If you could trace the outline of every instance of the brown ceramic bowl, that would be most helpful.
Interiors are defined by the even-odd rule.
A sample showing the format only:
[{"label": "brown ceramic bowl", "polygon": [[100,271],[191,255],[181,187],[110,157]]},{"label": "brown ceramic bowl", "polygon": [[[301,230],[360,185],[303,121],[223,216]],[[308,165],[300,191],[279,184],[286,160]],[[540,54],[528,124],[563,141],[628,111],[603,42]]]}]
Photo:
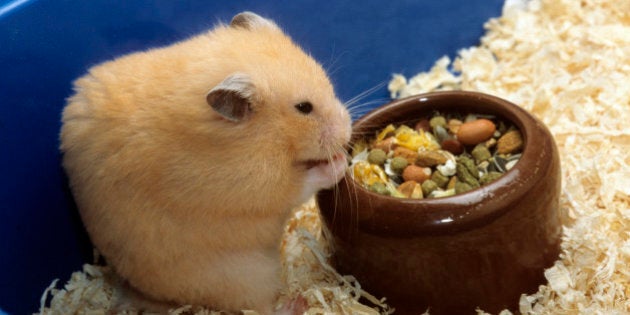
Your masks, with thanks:
[{"label": "brown ceramic bowl", "polygon": [[428,93],[394,101],[371,112],[354,123],[354,140],[383,128],[389,123],[412,122],[437,110],[441,112],[462,112],[495,115],[513,123],[522,133],[524,141],[522,156],[513,168],[494,182],[468,192],[450,197],[418,200],[395,198],[370,192],[347,176],[333,189],[321,191],[317,197],[325,228],[331,233],[335,250],[333,262],[341,273],[354,275],[369,293],[386,297],[398,314],[419,314],[429,309],[431,314],[474,314],[476,306],[488,312],[497,312],[506,308],[516,311],[521,293],[534,293],[544,281],[543,270],[558,258],[563,215],[559,207],[559,198],[561,181],[558,151],[551,134],[541,122],[516,105],[497,97],[474,92],[455,91]]}]

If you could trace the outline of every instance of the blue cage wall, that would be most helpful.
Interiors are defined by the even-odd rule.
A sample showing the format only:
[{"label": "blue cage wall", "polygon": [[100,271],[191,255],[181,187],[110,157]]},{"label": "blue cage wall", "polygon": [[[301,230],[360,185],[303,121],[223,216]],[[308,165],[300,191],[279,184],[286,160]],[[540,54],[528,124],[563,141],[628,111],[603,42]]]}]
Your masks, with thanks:
[{"label": "blue cage wall", "polygon": [[502,0],[382,1],[343,1],[325,2],[312,0],[288,1],[193,1],[139,0],[135,1],[17,0],[0,2],[0,163],[2,177],[0,191],[0,309],[10,314],[26,314],[38,311],[40,295],[53,279],[58,278],[63,284],[73,271],[80,270],[82,264],[92,260],[91,246],[82,227],[60,163],[61,156],[58,150],[58,133],[60,126],[60,114],[66,98],[71,92],[71,83],[91,66],[125,53],[171,43],[209,29],[219,21],[228,22],[234,14],[246,10],[253,11],[276,21],[300,45],[331,71],[330,75],[340,99],[346,101],[375,86],[380,86],[361,100],[371,108],[387,102],[389,97],[385,84],[394,72],[409,76],[429,69],[437,59],[445,55],[454,57],[459,49],[479,44],[485,21],[501,14]]}]

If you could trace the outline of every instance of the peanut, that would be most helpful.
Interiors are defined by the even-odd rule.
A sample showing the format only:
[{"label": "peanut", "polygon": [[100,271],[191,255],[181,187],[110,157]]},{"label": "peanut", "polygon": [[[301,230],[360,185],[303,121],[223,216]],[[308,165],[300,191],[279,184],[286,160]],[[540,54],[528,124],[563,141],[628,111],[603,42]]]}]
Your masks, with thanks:
[{"label": "peanut", "polygon": [[405,181],[410,181],[412,180],[421,183],[428,179],[430,177],[431,173],[431,172],[430,168],[425,168],[415,165],[408,165],[404,170],[402,176]]},{"label": "peanut", "polygon": [[464,123],[460,126],[457,132],[457,138],[462,144],[467,145],[474,145],[489,139],[495,133],[496,127],[492,121],[485,119],[479,119]]}]

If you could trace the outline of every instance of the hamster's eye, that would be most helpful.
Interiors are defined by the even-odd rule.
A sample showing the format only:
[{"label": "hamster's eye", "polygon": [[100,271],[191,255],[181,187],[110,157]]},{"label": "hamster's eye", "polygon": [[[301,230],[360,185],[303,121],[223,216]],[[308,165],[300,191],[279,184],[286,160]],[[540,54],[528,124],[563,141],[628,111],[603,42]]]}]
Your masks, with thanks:
[{"label": "hamster's eye", "polygon": [[297,104],[296,103],[295,107],[297,110],[304,114],[309,114],[313,109],[313,105],[309,102],[302,102]]}]

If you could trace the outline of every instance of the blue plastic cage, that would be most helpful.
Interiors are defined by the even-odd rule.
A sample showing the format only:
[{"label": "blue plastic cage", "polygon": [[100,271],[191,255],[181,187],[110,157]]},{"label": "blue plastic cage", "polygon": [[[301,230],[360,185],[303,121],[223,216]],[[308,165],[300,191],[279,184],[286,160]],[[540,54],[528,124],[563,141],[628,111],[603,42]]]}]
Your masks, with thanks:
[{"label": "blue plastic cage", "polygon": [[61,166],[58,139],[61,112],[66,98],[71,92],[71,82],[93,65],[125,53],[171,43],[188,37],[210,28],[219,21],[229,21],[234,14],[248,10],[273,19],[291,35],[293,39],[331,71],[330,75],[340,99],[347,100],[375,86],[380,86],[361,100],[371,108],[387,102],[389,97],[385,84],[394,72],[409,76],[429,69],[437,59],[445,55],[454,57],[459,49],[479,44],[484,22],[501,14],[502,0],[331,1],[304,0],[294,1],[159,1],[139,0],[133,1],[16,0],[0,2],[0,164],[1,168],[0,212],[0,313],[26,314],[38,311],[40,296],[55,277],[65,282],[73,271],[80,270],[82,264],[92,260],[91,246],[81,224]]}]

